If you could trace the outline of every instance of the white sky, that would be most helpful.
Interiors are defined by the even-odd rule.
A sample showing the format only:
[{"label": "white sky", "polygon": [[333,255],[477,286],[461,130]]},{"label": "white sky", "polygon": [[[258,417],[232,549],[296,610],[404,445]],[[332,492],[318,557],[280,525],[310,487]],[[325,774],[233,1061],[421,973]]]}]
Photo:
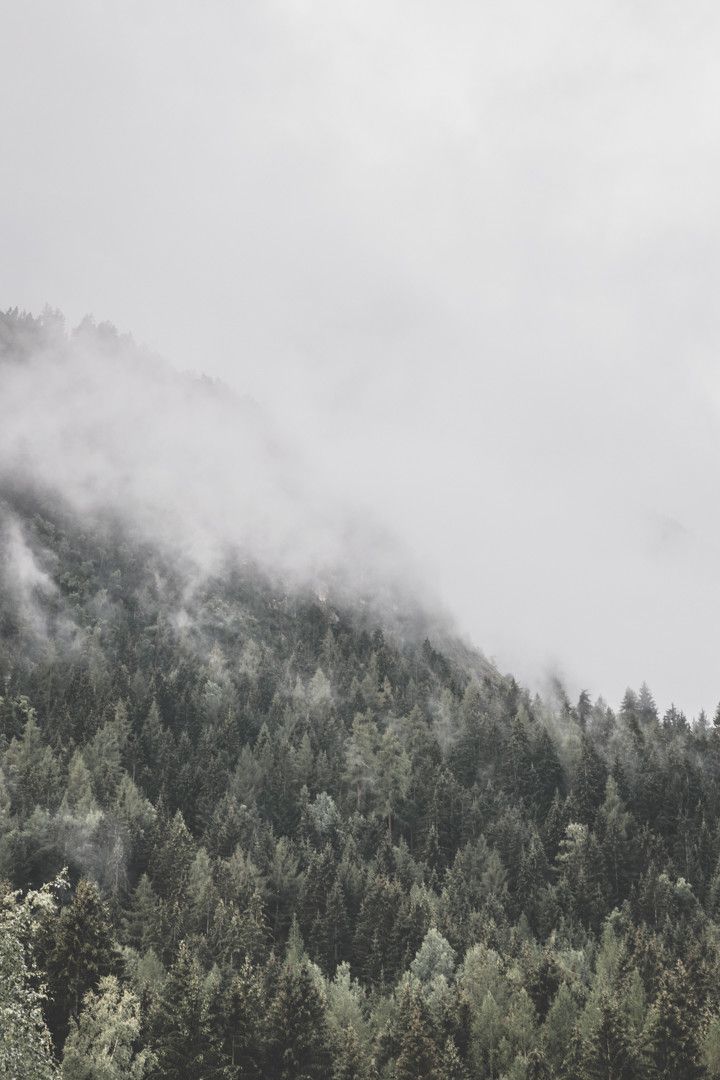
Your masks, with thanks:
[{"label": "white sky", "polygon": [[527,681],[557,665],[576,691],[583,685],[617,703],[626,685],[647,680],[661,705],[713,709],[720,696],[720,333],[717,298],[720,281],[720,7],[710,3],[465,0],[172,1],[26,0],[0,6],[0,307],[60,307],[74,324],[88,311],[129,331],[180,366],[208,372],[267,403],[333,485],[396,531],[476,644]]}]

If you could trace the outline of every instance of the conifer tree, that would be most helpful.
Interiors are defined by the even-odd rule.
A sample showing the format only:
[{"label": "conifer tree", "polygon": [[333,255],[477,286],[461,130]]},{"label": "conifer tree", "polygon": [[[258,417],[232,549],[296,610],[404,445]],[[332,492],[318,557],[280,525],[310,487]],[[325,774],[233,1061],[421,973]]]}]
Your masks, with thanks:
[{"label": "conifer tree", "polygon": [[76,750],[70,762],[66,786],[61,805],[64,811],[78,816],[85,817],[98,814],[98,805],[93,792],[92,778],[81,751]]},{"label": "conifer tree", "polygon": [[280,1080],[325,1080],[332,1068],[332,1063],[325,1014],[325,1005],[313,979],[307,961],[290,958],[283,966],[268,1014],[270,1035],[269,1056],[269,1072]]},{"label": "conifer tree", "polygon": [[678,960],[673,968],[664,971],[661,977],[659,992],[649,1012],[647,1022],[647,1038],[650,1060],[650,1073],[654,1080],[668,1080],[680,1076],[685,1080],[694,1080],[701,1076],[701,1040],[699,1003],[687,970],[682,961]]},{"label": "conifer tree", "polygon": [[37,806],[53,809],[61,802],[60,785],[60,768],[51,747],[44,742],[35,714],[31,710],[25,723],[21,738],[14,738],[6,750],[2,764],[11,797],[13,810],[21,814],[28,814]]},{"label": "conifer tree", "polygon": [[269,1033],[267,1029],[267,1005],[266,992],[261,973],[247,957],[232,980],[226,992],[223,1007],[224,1054],[228,1064],[229,1075],[244,1080],[262,1080]]},{"label": "conifer tree", "polygon": [[607,781],[605,799],[598,812],[596,827],[599,837],[600,849],[605,868],[605,876],[610,882],[610,902],[615,906],[619,906],[627,892],[631,852],[629,837],[632,819],[619,795],[617,784],[611,776]]},{"label": "conifer tree", "polygon": [[604,992],[589,1005],[590,1016],[586,1024],[581,1053],[581,1080],[637,1080],[643,1068],[626,1021],[615,1000]]},{"label": "conifer tree", "polygon": [[160,1075],[175,1080],[196,1080],[200,1077],[210,1076],[219,1069],[222,1059],[220,1042],[214,1019],[214,996],[217,992],[213,983],[209,982],[199,962],[187,942],[181,942],[176,960],[167,977],[158,1000],[154,1004],[149,1023],[152,1046],[156,1055]]},{"label": "conifer tree", "polygon": [[347,1025],[338,1032],[335,1039],[334,1052],[334,1064],[332,1076],[332,1080],[377,1080],[377,1073],[373,1057],[362,1044],[354,1027]]},{"label": "conifer tree", "polygon": [[54,916],[53,887],[45,886],[41,891],[28,893],[23,899],[19,893],[4,893],[0,898],[0,1075],[13,1080],[56,1080],[58,1074],[48,1029],[43,1016],[44,987],[38,980],[38,971],[34,956],[39,921]]},{"label": "conifer tree", "polygon": [[449,1036],[442,1050],[437,1074],[438,1080],[468,1080],[468,1071],[463,1061],[453,1038]]},{"label": "conifer tree", "polygon": [[577,820],[587,825],[593,824],[596,812],[604,797],[607,778],[607,768],[593,741],[587,733],[583,733],[579,760],[573,788],[573,792],[578,814]]},{"label": "conifer tree", "polygon": [[48,1022],[56,1042],[60,1045],[64,1042],[70,1018],[77,1019],[85,993],[97,987],[101,977],[118,973],[120,963],[108,909],[94,883],[85,879],[79,882],[69,903],[61,909],[59,915],[45,920],[42,933],[40,955],[48,977],[49,1002],[47,1008]]},{"label": "conifer tree", "polygon": [[123,926],[125,941],[142,953],[159,944],[161,920],[159,901],[147,874],[143,874],[137,884],[125,913]]},{"label": "conifer tree", "polygon": [[567,983],[562,982],[545,1019],[541,1034],[542,1045],[545,1057],[550,1068],[559,1075],[563,1075],[563,1071],[578,1015],[578,1005]]},{"label": "conifer tree", "polygon": [[97,992],[90,991],[86,994],[79,1017],[72,1024],[63,1052],[62,1080],[145,1080],[152,1063],[152,1058],[148,1051],[136,1049],[140,1028],[140,1002],[130,990],[122,989],[114,976],[107,976],[100,980]]},{"label": "conifer tree", "polygon": [[181,896],[186,887],[191,866],[195,857],[195,844],[179,809],[170,820],[158,820],[157,836],[150,860],[149,870],[153,886],[160,897],[166,899],[175,899]]}]

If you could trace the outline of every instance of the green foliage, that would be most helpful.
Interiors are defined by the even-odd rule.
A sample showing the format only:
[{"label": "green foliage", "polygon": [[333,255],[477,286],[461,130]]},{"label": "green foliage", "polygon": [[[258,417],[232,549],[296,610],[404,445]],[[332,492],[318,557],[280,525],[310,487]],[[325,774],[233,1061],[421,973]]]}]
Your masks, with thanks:
[{"label": "green foliage", "polygon": [[541,1040],[545,1058],[550,1068],[559,1075],[563,1074],[578,1016],[578,1005],[567,983],[563,982],[560,986],[549,1010],[542,1029]]},{"label": "green foliage", "polygon": [[50,1037],[43,1015],[45,996],[43,985],[38,983],[34,954],[41,921],[54,912],[54,886],[48,885],[23,897],[19,893],[5,892],[0,899],[0,1075],[17,1080],[52,1080],[58,1076],[53,1056]]},{"label": "green foliage", "polygon": [[219,1066],[220,1046],[213,1019],[214,998],[217,991],[215,984],[204,971],[197,957],[186,942],[181,942],[177,958],[166,979],[159,996],[152,1005],[148,1025],[151,1044],[156,1055],[159,1074],[179,1080],[192,1080],[212,1073]]},{"label": "green foliage", "polygon": [[580,1055],[580,1077],[589,1080],[635,1080],[642,1072],[642,1061],[639,1046],[634,1042],[626,1016],[619,1007],[617,1001],[603,991],[589,1003],[586,1015],[581,1022],[584,1037]]},{"label": "green foliage", "polygon": [[79,882],[69,903],[62,907],[58,914],[46,919],[42,931],[40,954],[47,974],[50,999],[47,1010],[50,1027],[56,1041],[62,1043],[66,1036],[70,1018],[77,1019],[85,993],[98,985],[100,978],[117,972],[120,961],[114,942],[109,911],[94,883],[84,879]]},{"label": "green foliage", "polygon": [[100,980],[97,993],[90,991],[85,997],[79,1017],[73,1024],[65,1044],[62,1065],[62,1080],[143,1080],[148,1074],[152,1059],[147,1050],[135,1050],[140,1031],[140,1001],[129,989],[122,989],[114,976],[107,976]]},{"label": "green foliage", "polygon": [[427,983],[438,977],[451,978],[455,967],[455,952],[444,937],[433,927],[426,934],[422,944],[410,966],[410,970],[414,976],[422,982]]},{"label": "green foliage", "polygon": [[[0,873],[9,882],[0,911],[0,1074],[21,1078],[74,1077],[247,1080],[333,1077],[337,1080],[527,1080],[720,1076],[720,746],[717,724],[692,725],[675,709],[660,720],[648,687],[627,693],[617,714],[584,691],[574,706],[561,688],[543,702],[403,604],[362,603],[273,581],[232,553],[205,579],[100,514],[82,519],[49,494],[7,484],[0,493],[0,520],[20,520],[25,541],[52,577],[54,589],[38,599],[49,632],[39,641],[0,597]],[[67,884],[36,891],[67,865]]]},{"label": "green foliage", "polygon": [[282,968],[269,1012],[269,1052],[270,1074],[281,1080],[322,1080],[327,1076],[331,1059],[324,1001],[306,961],[296,962],[291,958]]},{"label": "green foliage", "polygon": [[678,960],[674,967],[663,972],[661,977],[659,991],[648,1015],[647,1034],[652,1078],[667,1080],[680,1075],[690,1080],[702,1077],[702,1037],[700,1028],[701,1014],[696,990],[682,961]]}]

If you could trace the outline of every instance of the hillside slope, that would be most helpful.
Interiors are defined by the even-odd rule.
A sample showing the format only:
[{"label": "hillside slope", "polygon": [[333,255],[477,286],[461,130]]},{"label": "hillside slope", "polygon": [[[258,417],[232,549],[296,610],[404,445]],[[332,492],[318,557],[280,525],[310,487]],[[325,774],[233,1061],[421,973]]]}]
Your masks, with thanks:
[{"label": "hillside slope", "polygon": [[[390,1078],[695,1077],[720,1075],[720,828],[720,732],[702,719],[694,727],[674,708],[660,719],[648,689],[627,693],[618,715],[585,694],[573,705],[558,686],[552,702],[533,697],[399,593],[360,594],[338,578],[273,568],[254,551],[224,544],[209,563],[123,512],[119,499],[84,502],[15,459],[4,464],[0,501],[0,874],[8,891],[0,923],[0,1002],[8,1015],[36,1017],[0,1039],[0,1064],[22,1060],[19,1076],[50,1076],[58,1060],[66,1077]],[[44,325],[5,315],[6,364],[28,363]],[[47,984],[48,1000],[34,999],[34,968]],[[25,950],[25,979],[17,976],[19,949]],[[8,890],[42,890],[28,900]]]}]

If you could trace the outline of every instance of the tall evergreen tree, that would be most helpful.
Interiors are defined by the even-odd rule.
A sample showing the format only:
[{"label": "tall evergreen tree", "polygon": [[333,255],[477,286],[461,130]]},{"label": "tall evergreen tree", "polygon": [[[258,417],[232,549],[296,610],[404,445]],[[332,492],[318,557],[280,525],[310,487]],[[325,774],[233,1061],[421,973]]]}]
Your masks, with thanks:
[{"label": "tall evergreen tree", "polygon": [[281,1080],[322,1080],[332,1073],[332,1060],[323,1002],[306,961],[287,963],[283,966],[269,1011],[270,1040],[268,1062],[269,1074]]},{"label": "tall evergreen tree", "polygon": [[95,884],[86,879],[79,882],[69,903],[62,908],[59,915],[45,918],[40,942],[39,955],[47,973],[49,997],[46,1009],[49,1026],[58,1045],[62,1045],[66,1036],[70,1019],[77,1019],[84,996],[87,992],[96,988],[101,978],[119,973],[120,961],[114,938],[110,914]]}]

